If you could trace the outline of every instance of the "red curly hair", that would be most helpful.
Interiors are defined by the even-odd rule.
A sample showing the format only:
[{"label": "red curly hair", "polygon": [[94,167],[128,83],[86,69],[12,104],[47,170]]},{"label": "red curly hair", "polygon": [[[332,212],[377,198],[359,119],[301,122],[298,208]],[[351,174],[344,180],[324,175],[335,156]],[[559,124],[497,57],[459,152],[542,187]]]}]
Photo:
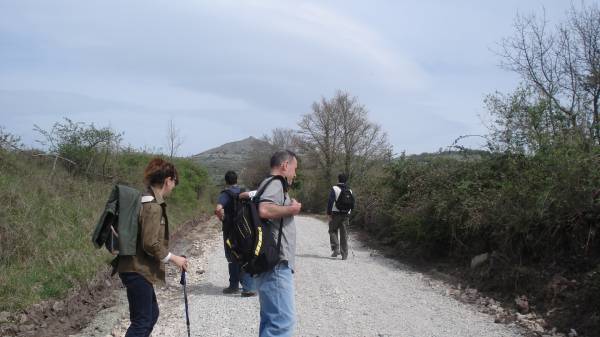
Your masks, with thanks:
[{"label": "red curly hair", "polygon": [[144,171],[144,183],[148,186],[162,186],[164,183],[166,178],[170,177],[174,179],[176,186],[179,182],[177,170],[173,164],[162,159],[157,157],[158,158],[154,158],[149,162]]}]

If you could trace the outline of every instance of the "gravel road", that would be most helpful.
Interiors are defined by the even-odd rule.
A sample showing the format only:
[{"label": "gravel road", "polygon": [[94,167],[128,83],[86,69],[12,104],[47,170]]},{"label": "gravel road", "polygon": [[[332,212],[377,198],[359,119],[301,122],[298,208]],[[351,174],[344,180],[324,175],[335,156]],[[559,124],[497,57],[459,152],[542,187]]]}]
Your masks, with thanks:
[{"label": "gravel road", "polygon": [[[295,280],[297,317],[296,336],[522,336],[516,327],[493,323],[493,317],[478,312],[475,307],[462,303],[446,295],[447,286],[440,282],[431,280],[422,274],[411,271],[403,265],[379,255],[354,240],[350,240],[351,251],[348,260],[329,258],[330,253],[326,223],[311,217],[296,217],[298,240]],[[227,267],[220,237],[213,234],[213,240],[201,243],[207,253],[191,259],[192,266],[189,275],[188,296],[190,303],[191,336],[258,336],[259,309],[257,297],[242,298],[238,295],[224,295],[220,292],[228,283]],[[186,336],[186,330],[181,287],[177,284],[178,276],[172,269],[169,273],[169,288],[157,290],[161,312],[160,317],[152,336]],[[128,322],[121,322],[120,336]]]}]

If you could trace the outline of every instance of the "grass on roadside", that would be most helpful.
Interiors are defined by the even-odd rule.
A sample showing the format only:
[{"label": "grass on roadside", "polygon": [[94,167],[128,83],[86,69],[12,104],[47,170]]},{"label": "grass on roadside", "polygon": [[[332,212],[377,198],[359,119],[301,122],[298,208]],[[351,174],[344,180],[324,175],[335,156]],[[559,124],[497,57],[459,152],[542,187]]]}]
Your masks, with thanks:
[{"label": "grass on roadside", "polygon": [[[74,286],[90,279],[97,273],[101,266],[107,264],[113,257],[103,249],[94,249],[90,239],[99,214],[102,210],[113,183],[79,176],[73,176],[58,166],[52,176],[52,163],[23,154],[1,152],[0,158],[0,257],[0,311],[13,311],[25,308],[41,300],[62,297]],[[182,159],[176,159],[175,163],[182,177],[181,181],[169,201],[169,217],[173,233],[178,224],[208,210],[210,198],[207,175],[203,168]],[[121,176],[117,179],[140,189],[143,169],[152,155],[131,152],[122,154],[119,160]]]}]

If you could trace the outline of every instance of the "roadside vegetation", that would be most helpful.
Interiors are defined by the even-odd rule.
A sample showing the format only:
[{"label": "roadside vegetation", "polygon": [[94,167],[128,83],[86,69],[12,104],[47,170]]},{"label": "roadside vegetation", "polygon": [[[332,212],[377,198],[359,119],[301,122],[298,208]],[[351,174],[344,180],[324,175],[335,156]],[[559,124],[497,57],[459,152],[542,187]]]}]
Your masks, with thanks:
[{"label": "roadside vegetation", "polygon": [[[296,130],[277,129],[264,138],[275,147],[296,150],[301,156],[301,168],[293,194],[303,202],[303,211],[324,212],[330,186],[335,183],[337,173],[344,172],[350,176],[350,184],[357,196],[357,207],[352,216],[352,225],[364,229],[398,256],[452,273],[465,283],[502,299],[509,305],[516,305],[515,298],[520,297],[519,311],[524,314],[532,310],[561,331],[568,332],[573,328],[581,335],[600,336],[600,241],[598,234],[600,218],[600,9],[597,4],[582,6],[573,6],[563,21],[551,26],[544,17],[533,15],[515,17],[514,34],[499,42],[498,52],[503,68],[521,76],[521,84],[512,92],[490,94],[484,101],[489,117],[488,134],[476,135],[487,144],[481,149],[472,150],[461,147],[462,136],[438,154],[393,156],[384,132],[368,119],[367,108],[348,93],[339,91],[331,99],[323,98],[313,104],[311,112],[302,117]],[[529,305],[522,305],[524,297]]]},{"label": "roadside vegetation", "polygon": [[[94,126],[65,119],[56,123],[51,130],[38,129],[47,150],[23,150],[18,138],[0,128],[0,228],[0,311],[14,311],[25,308],[41,300],[59,298],[65,295],[68,290],[93,278],[113,258],[106,250],[94,248],[91,242],[91,235],[111,189],[115,183],[122,183],[141,189],[144,167],[155,154],[124,148],[120,145],[120,134],[108,128],[99,129]],[[210,203],[211,188],[206,171],[191,160],[172,158],[181,176],[180,183],[169,200],[169,215],[172,228],[207,211]]]},{"label": "roadside vegetation", "polygon": [[[561,332],[577,331],[579,335],[600,336],[600,125],[600,6],[583,4],[567,13],[563,22],[550,26],[543,16],[516,16],[513,35],[499,42],[497,51],[504,68],[519,75],[522,83],[511,92],[490,94],[484,101],[489,116],[488,133],[479,136],[487,145],[474,151],[460,146],[462,137],[437,154],[395,155],[382,128],[370,120],[367,107],[348,92],[340,91],[314,102],[310,111],[299,119],[297,129],[276,129],[264,137],[273,147],[250,155],[252,159],[242,165],[241,183],[253,189],[268,172],[268,159],[273,149],[291,149],[300,155],[300,170],[291,193],[303,203],[303,212],[324,213],[330,186],[336,183],[337,173],[345,172],[358,201],[352,216],[352,225],[365,231],[401,258],[444,269],[468,284],[504,300],[504,304],[513,305],[516,297],[527,299],[529,306],[516,305],[523,314],[533,310]],[[111,256],[91,248],[89,237],[112,183],[121,181],[140,188],[143,167],[152,155],[121,147],[119,132],[64,120],[49,130],[38,129],[46,151],[21,151],[17,138],[0,129],[0,268],[0,310],[20,309],[40,299],[62,295],[68,288],[91,277]],[[212,189],[204,169],[184,159],[174,158],[182,178],[169,203],[170,220],[176,225],[208,209]],[[181,142],[171,124],[171,157]]]}]

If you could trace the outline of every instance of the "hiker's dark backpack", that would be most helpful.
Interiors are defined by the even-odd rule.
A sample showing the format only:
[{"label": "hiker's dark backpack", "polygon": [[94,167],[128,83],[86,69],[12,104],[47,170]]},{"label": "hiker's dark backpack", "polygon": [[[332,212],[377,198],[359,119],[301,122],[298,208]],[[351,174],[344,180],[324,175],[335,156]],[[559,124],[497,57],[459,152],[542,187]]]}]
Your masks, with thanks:
[{"label": "hiker's dark backpack", "polygon": [[349,188],[345,185],[343,186],[338,186],[341,190],[335,202],[335,205],[337,209],[341,212],[347,212],[351,211],[354,207],[355,203],[355,200],[353,194]]},{"label": "hiker's dark backpack", "polygon": [[220,192],[228,195],[230,200],[224,208],[224,212],[223,225],[222,229],[226,236],[229,230],[233,227],[233,222],[244,214],[239,214],[243,209],[246,200],[239,198],[239,194],[247,190],[242,187],[237,193],[230,189],[225,189]]},{"label": "hiker's dark backpack", "polygon": [[229,220],[225,219],[228,223],[224,227],[225,243],[230,251],[233,259],[240,264],[244,271],[252,275],[254,275],[271,270],[279,261],[279,254],[281,247],[281,239],[282,235],[283,219],[280,220],[279,235],[277,242],[272,236],[270,230],[271,222],[260,218],[258,208],[261,196],[269,185],[275,180],[280,180],[284,189],[284,196],[287,189],[287,181],[281,176],[271,176],[257,192],[255,196],[251,199],[247,199],[239,198],[239,194],[231,193],[233,204],[233,216]]}]

